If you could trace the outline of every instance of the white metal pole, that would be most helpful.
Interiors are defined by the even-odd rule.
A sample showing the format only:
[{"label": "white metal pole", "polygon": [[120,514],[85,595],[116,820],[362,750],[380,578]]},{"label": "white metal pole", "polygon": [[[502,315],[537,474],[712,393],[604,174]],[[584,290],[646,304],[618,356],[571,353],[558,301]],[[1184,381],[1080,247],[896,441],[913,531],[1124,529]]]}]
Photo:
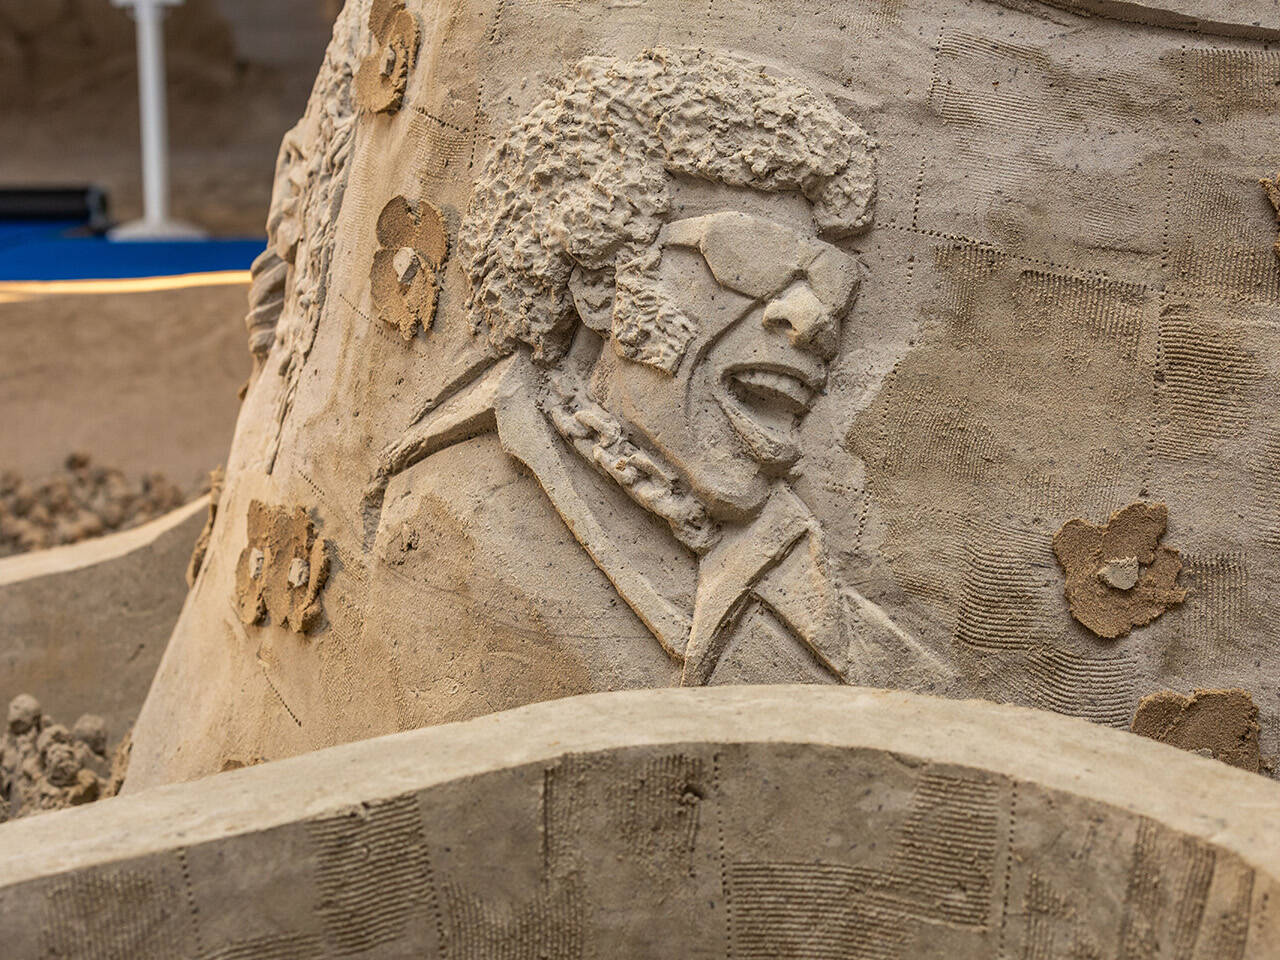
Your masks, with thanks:
[{"label": "white metal pole", "polygon": [[169,185],[167,161],[168,134],[167,129],[165,74],[161,7],[155,0],[138,0],[134,10],[136,20],[144,209],[144,221],[157,225],[166,223],[169,213],[168,205]]},{"label": "white metal pole", "polygon": [[202,236],[203,232],[189,225],[170,220],[169,203],[168,138],[163,27],[163,7],[181,4],[184,0],[112,0],[113,5],[131,8],[136,22],[144,214],[141,220],[126,224],[112,231],[111,236],[117,239],[190,238]]}]

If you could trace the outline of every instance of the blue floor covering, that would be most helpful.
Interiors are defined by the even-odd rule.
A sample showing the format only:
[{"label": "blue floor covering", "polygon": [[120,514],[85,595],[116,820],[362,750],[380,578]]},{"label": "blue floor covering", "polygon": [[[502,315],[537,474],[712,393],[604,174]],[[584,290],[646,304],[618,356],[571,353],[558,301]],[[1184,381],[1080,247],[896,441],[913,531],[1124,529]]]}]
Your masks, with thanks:
[{"label": "blue floor covering", "polygon": [[113,241],[101,236],[84,235],[79,224],[42,221],[0,221],[0,281],[38,281],[133,278],[248,269],[254,258],[264,249],[265,240],[256,238],[241,238],[169,241]]}]

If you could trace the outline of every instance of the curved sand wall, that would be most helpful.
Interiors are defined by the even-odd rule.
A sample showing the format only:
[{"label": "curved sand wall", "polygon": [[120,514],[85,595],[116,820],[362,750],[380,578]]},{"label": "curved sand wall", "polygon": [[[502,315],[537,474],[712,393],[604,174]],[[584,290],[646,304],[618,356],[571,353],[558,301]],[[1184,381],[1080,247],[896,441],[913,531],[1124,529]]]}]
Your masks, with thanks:
[{"label": "curved sand wall", "polygon": [[202,957],[307,960],[344,956],[482,958],[672,957],[1063,960],[1083,957],[1218,960],[1274,958],[1280,941],[1280,785],[1168,747],[1045,712],[857,688],[740,687],[595,694],[353,744],[0,827],[0,936],[8,957]]},{"label": "curved sand wall", "polygon": [[138,527],[86,542],[0,559],[0,703],[22,692],[37,696],[47,712],[69,723],[82,713],[103,715],[113,742],[125,734],[137,716],[188,591],[184,575],[193,546],[208,515],[208,496]]}]

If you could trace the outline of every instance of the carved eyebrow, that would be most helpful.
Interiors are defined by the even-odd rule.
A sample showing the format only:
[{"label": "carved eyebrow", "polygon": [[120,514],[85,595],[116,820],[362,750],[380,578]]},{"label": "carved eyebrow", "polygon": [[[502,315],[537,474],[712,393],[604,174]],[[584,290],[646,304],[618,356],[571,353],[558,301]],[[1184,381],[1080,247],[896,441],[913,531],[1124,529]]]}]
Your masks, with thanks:
[{"label": "carved eyebrow", "polygon": [[714,221],[733,218],[760,225],[774,230],[785,231],[793,235],[798,242],[804,245],[817,243],[825,245],[824,241],[816,240],[788,225],[774,220],[768,217],[736,210],[724,210],[668,221],[659,233],[659,239],[667,243],[686,246],[696,246],[704,239],[706,226]]},{"label": "carved eyebrow", "polygon": [[724,210],[682,218],[666,222],[659,233],[658,242],[680,246],[700,246],[705,238],[705,229],[709,222],[725,218],[738,218],[792,234],[798,245],[807,251],[800,265],[803,270],[828,248],[835,246],[826,241],[806,235],[792,227],[763,216],[736,210]]}]

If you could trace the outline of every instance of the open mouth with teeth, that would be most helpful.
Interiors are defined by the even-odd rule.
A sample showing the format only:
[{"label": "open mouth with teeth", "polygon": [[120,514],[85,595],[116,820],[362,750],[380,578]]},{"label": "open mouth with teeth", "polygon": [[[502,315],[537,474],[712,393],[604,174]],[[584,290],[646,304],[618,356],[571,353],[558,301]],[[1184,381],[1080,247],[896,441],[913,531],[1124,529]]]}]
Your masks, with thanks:
[{"label": "open mouth with teeth", "polygon": [[820,379],[808,371],[782,364],[755,364],[731,367],[723,373],[716,398],[734,430],[745,443],[753,458],[765,466],[786,469],[798,459],[800,451],[794,437],[796,426],[811,407],[822,384]]}]

